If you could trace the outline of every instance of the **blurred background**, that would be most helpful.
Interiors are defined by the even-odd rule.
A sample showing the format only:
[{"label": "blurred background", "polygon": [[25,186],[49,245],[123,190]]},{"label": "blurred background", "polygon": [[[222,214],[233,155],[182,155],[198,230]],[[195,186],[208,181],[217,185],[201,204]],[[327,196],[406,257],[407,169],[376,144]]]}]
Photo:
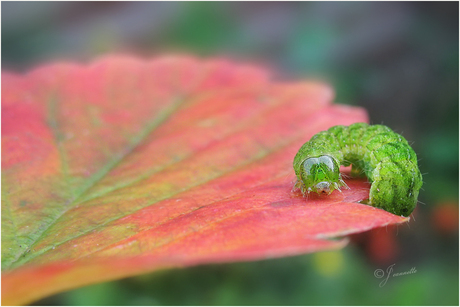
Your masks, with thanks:
[{"label": "blurred background", "polygon": [[[122,52],[147,57],[169,52],[191,53],[204,57],[221,56],[264,63],[278,72],[278,78],[289,80],[312,77],[327,80],[336,90],[336,102],[360,106],[367,109],[373,124],[386,124],[405,136],[418,154],[420,168],[424,176],[424,185],[419,197],[420,203],[408,225],[378,229],[352,237],[349,245],[343,250],[255,262],[211,265],[164,271],[86,287],[59,294],[40,301],[35,305],[459,305],[459,238],[458,234],[459,154],[459,2],[2,2],[2,70],[26,71],[39,64],[59,60],[86,62],[105,53]],[[377,269],[386,269],[394,263],[394,273],[415,269],[417,273],[391,278],[382,288],[374,273]]]}]

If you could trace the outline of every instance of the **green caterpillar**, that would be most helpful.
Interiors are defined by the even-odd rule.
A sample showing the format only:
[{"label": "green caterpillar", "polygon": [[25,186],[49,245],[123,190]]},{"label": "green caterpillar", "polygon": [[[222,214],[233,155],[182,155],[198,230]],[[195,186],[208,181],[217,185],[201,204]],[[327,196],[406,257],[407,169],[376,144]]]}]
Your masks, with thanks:
[{"label": "green caterpillar", "polygon": [[372,184],[370,190],[368,204],[398,215],[409,216],[416,206],[419,192],[422,185],[422,176],[418,167],[416,154],[404,137],[394,132],[389,128],[383,125],[370,125],[363,123],[356,123],[349,126],[335,126],[325,131],[319,132],[301,147],[295,157],[293,164],[297,179],[294,189],[300,188],[303,195],[313,192],[330,194],[336,189],[340,191],[341,187],[348,188],[339,171],[339,165],[347,166],[352,165],[352,174],[364,173]]}]

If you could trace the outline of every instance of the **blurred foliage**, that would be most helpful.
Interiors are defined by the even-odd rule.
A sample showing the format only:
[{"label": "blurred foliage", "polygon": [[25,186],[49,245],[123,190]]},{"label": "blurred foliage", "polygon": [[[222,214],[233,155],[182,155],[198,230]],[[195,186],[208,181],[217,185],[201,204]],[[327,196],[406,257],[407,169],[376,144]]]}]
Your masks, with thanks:
[{"label": "blurred foliage", "polygon": [[[396,263],[394,272],[407,272],[414,266],[416,273],[409,275],[390,277],[384,287],[378,287],[382,280],[374,277],[373,272],[378,268],[386,270],[387,267],[376,267],[370,264],[353,248],[349,248],[345,251],[324,252],[308,255],[249,263],[239,263],[220,265],[211,265],[167,271],[82,288],[41,301],[45,304],[86,305],[407,305],[456,305],[458,300],[457,268],[441,263],[435,265],[421,261],[413,261],[409,264]],[[342,259],[331,268],[328,262]]]},{"label": "blurred foliage", "polygon": [[[278,78],[289,80],[308,77],[324,79],[333,85],[337,93],[336,102],[364,106],[369,112],[372,123],[384,123],[403,135],[411,142],[419,157],[424,183],[419,205],[411,222],[383,235],[378,229],[354,238],[352,244],[342,251],[255,262],[204,266],[160,272],[119,281],[90,286],[54,296],[36,304],[97,305],[312,305],[458,305],[459,284],[458,273],[459,117],[459,38],[458,2],[2,2],[2,68],[24,71],[40,63],[63,59],[86,61],[106,52],[128,52],[146,56],[167,52],[189,52],[204,56],[221,55],[264,63],[279,72]],[[373,274],[376,268],[385,268],[395,262],[395,271],[406,271],[413,267],[417,268],[416,274],[392,278],[382,289]]]}]

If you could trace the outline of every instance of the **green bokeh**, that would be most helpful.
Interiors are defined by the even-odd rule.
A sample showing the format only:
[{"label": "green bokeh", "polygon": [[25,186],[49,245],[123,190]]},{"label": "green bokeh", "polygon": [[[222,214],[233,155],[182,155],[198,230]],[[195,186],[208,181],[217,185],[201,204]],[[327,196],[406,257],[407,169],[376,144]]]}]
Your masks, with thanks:
[{"label": "green bokeh", "polygon": [[329,276],[318,270],[318,261],[325,253],[253,262],[202,266],[158,272],[118,281],[80,288],[42,301],[44,305],[53,302],[68,305],[458,305],[458,267],[422,260],[409,264],[399,263],[394,266],[394,273],[399,273],[415,269],[417,273],[389,278],[382,288],[378,285],[384,280],[374,277],[374,271],[378,269],[386,270],[387,266],[379,267],[369,263],[353,245],[344,250],[336,252],[343,260],[338,268]]}]

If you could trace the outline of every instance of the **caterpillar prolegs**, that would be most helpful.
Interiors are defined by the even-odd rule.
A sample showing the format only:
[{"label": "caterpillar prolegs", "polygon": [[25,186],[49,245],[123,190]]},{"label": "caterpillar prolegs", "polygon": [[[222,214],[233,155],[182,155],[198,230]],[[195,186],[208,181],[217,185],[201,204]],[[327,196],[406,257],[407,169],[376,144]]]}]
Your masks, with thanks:
[{"label": "caterpillar prolegs", "polygon": [[409,216],[416,206],[419,191],[422,185],[422,176],[418,167],[416,154],[404,137],[394,132],[385,125],[370,125],[363,123],[356,123],[349,126],[335,126],[325,131],[320,132],[315,135],[300,148],[294,159],[293,165],[297,178],[294,188],[300,188],[304,195],[312,192],[329,194],[342,187],[348,188],[339,171],[339,165],[347,166],[352,165],[352,174],[364,173],[372,184],[370,190],[368,204],[398,215]]}]

